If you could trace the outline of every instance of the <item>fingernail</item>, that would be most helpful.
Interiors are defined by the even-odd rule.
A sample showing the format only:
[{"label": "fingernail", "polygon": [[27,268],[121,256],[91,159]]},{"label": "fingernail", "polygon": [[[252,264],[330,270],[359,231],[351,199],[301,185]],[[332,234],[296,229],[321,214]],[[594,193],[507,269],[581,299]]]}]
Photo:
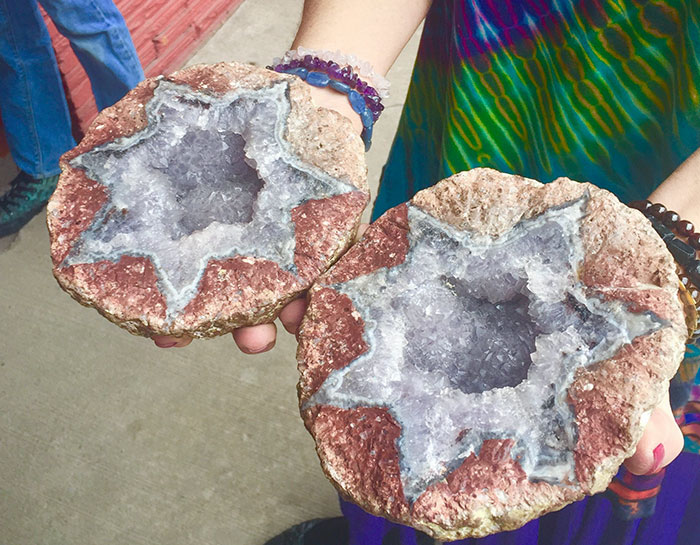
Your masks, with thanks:
[{"label": "fingernail", "polygon": [[653,465],[651,470],[646,474],[651,474],[656,473],[659,469],[663,461],[665,454],[665,449],[663,444],[659,444],[653,451]]},{"label": "fingernail", "polygon": [[177,341],[154,341],[157,346],[161,348],[169,348],[173,347],[177,345]]},{"label": "fingernail", "polygon": [[270,349],[275,346],[275,341],[272,341],[272,342],[265,346],[257,349],[248,349],[246,352],[249,354],[255,354],[264,352]]}]

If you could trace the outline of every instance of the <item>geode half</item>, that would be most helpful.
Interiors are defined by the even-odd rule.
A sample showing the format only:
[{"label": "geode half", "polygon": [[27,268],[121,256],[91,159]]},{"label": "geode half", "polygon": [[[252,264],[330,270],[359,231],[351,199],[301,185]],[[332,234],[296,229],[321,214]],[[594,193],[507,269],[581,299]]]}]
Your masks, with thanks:
[{"label": "geode half", "polygon": [[302,416],[315,441],[324,471],[341,493],[368,511],[414,527],[445,541],[517,528],[537,516],[604,489],[623,460],[633,453],[650,410],[660,401],[682,357],[686,332],[673,259],[646,219],[597,187],[561,178],[547,185],[486,168],[454,175],[381,216],[366,233],[310,290],[308,311],[301,328],[298,358],[301,377],[298,387]]},{"label": "geode half", "polygon": [[77,299],[133,333],[205,337],[273,319],[282,306],[302,292],[343,253],[352,240],[368,198],[362,141],[342,115],[313,106],[306,84],[297,78],[242,64],[223,63],[190,67],[166,77],[147,79],[114,106],[100,113],[81,143],[62,157],[59,185],[47,208],[55,275],[62,287]]}]

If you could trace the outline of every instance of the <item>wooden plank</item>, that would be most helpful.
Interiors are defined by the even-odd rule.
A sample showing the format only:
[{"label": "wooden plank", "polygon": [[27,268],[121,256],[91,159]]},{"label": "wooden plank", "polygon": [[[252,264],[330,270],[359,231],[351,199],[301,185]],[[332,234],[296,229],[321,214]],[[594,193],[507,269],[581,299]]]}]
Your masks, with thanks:
[{"label": "wooden plank", "polygon": [[185,61],[196,42],[196,34],[193,27],[189,26],[163,54],[159,56],[153,64],[149,68],[148,73],[155,75],[172,72],[172,67],[179,67]]}]

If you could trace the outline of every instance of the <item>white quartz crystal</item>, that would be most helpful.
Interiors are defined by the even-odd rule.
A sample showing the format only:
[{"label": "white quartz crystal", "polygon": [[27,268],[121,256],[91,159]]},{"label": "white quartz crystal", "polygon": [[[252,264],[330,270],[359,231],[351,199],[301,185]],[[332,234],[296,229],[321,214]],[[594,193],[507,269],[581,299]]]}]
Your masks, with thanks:
[{"label": "white quartz crystal", "polygon": [[96,262],[102,260],[118,261],[122,255],[147,256],[154,262],[160,288],[166,299],[170,318],[181,312],[196,293],[198,283],[209,260],[242,255],[272,260],[288,271],[295,272],[294,259],[295,239],[290,210],[310,199],[321,199],[355,190],[352,186],[304,163],[294,155],[283,136],[290,107],[287,82],[279,82],[266,89],[232,91],[220,97],[214,97],[162,80],[147,105],[148,126],[136,134],[98,147],[75,158],[72,165],[86,170],[88,176],[107,187],[108,201],[95,217],[90,227],[80,236],[63,265]]},{"label": "white quartz crystal", "polygon": [[405,262],[332,286],[349,297],[365,323],[364,337],[370,349],[341,370],[334,370],[305,406],[331,405],[343,408],[386,407],[402,428],[398,445],[402,484],[407,499],[412,502],[430,485],[458,467],[466,456],[478,452],[485,439],[514,439],[513,453],[530,479],[562,484],[575,482],[573,451],[577,432],[566,394],[577,368],[611,357],[625,344],[664,325],[655,315],[631,313],[621,302],[606,302],[588,293],[576,274],[584,256],[579,231],[587,196],[519,224],[498,239],[458,231],[409,204],[409,249]]}]

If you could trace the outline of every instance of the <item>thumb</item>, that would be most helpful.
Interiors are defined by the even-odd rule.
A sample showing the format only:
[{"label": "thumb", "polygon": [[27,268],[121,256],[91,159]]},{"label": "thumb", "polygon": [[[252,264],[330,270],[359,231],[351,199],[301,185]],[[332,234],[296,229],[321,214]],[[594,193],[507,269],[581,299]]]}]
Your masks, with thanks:
[{"label": "thumb", "polygon": [[639,475],[654,473],[667,465],[676,458],[683,448],[683,436],[672,414],[668,393],[662,403],[653,410],[641,439],[638,444],[634,455],[625,461],[625,465],[630,472]]}]

